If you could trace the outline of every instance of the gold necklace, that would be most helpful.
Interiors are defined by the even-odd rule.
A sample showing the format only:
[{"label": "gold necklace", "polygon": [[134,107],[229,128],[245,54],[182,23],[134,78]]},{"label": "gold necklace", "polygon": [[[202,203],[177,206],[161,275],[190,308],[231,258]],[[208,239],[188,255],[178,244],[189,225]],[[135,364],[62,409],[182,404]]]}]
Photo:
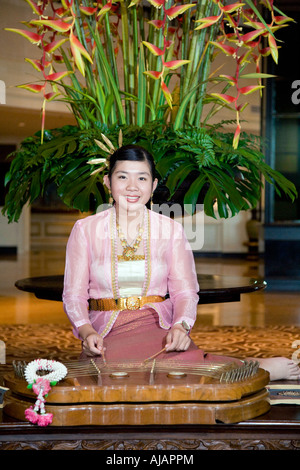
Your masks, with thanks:
[{"label": "gold necklace", "polygon": [[137,237],[132,245],[128,244],[127,240],[126,239],[121,230],[120,226],[117,223],[117,229],[121,244],[123,248],[123,252],[122,255],[118,255],[118,260],[121,261],[126,261],[141,260],[145,258],[144,255],[135,255],[136,252],[139,246],[142,239],[143,229],[143,225],[139,228]]}]

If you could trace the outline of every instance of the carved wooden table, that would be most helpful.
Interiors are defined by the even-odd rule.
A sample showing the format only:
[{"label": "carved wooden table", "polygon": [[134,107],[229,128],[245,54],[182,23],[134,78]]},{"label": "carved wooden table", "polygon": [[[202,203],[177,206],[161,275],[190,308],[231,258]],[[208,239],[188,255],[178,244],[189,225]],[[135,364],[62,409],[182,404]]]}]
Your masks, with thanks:
[{"label": "carved wooden table", "polygon": [[[200,274],[198,280],[200,288],[199,297],[199,303],[202,304],[226,302],[239,301],[242,294],[258,291],[265,288],[267,284],[263,279],[255,279],[246,277],[210,275]],[[19,280],[14,285],[20,290],[35,294],[36,298],[57,301],[62,301],[62,296],[64,277],[63,275],[51,275],[53,276],[32,277]]]},{"label": "carved wooden table", "polygon": [[0,450],[21,450],[25,449],[52,450],[163,450],[187,451],[216,450],[300,450],[300,407],[295,405],[275,405],[265,414],[256,418],[236,424],[194,425],[166,426],[159,425],[143,426],[74,426],[58,427],[52,426],[41,428],[26,422],[20,422],[6,416],[0,411]]}]

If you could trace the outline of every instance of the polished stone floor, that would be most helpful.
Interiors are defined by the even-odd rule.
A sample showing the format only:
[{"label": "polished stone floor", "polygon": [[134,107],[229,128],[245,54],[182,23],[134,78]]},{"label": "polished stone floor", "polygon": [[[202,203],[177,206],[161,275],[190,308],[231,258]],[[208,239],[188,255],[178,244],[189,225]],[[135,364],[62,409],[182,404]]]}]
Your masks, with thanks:
[{"label": "polished stone floor", "polygon": [[[61,302],[55,302],[36,299],[34,295],[19,291],[14,285],[16,280],[33,276],[40,276],[56,274],[62,274],[64,270],[64,251],[52,251],[34,251],[16,256],[10,255],[0,257],[0,324],[4,325],[23,324],[68,324]],[[275,325],[291,325],[300,326],[300,293],[294,292],[275,292],[266,290],[242,296],[240,302],[204,305],[199,306],[197,324],[209,326],[250,326],[261,327]],[[262,258],[259,262],[238,258],[218,257],[214,258],[208,257],[201,257],[196,259],[197,271],[202,274],[211,274],[233,276],[263,277],[264,272],[264,266]]]}]

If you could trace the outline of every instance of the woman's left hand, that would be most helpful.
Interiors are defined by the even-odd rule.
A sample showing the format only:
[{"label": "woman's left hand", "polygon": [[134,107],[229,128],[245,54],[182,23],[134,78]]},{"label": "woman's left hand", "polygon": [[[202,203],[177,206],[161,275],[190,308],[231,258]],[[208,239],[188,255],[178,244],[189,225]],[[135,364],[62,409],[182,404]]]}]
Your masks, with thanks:
[{"label": "woman's left hand", "polygon": [[188,348],[191,342],[191,340],[186,331],[182,326],[181,324],[175,324],[170,330],[167,335],[166,338],[166,352],[175,351],[186,351]]}]

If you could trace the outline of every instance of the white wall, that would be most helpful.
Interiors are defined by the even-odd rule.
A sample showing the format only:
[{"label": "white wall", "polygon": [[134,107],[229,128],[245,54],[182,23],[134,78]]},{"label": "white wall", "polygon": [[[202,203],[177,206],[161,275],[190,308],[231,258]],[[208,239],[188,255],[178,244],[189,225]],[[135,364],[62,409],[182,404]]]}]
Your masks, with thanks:
[{"label": "white wall", "polygon": [[9,224],[6,217],[1,214],[2,208],[0,205],[0,248],[16,248],[17,253],[24,253],[30,250],[30,210],[27,205],[24,209],[20,218],[18,222],[13,222]]}]

